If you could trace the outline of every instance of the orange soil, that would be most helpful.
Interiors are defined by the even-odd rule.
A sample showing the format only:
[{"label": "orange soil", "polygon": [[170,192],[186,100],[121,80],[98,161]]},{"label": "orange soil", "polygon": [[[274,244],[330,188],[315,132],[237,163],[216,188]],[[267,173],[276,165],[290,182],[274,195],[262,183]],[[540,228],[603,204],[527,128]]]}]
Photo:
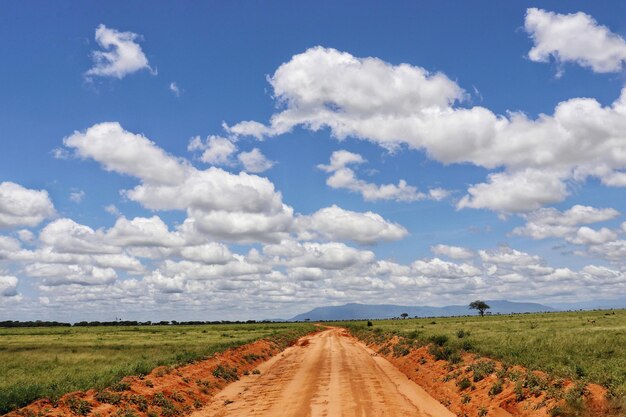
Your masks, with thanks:
[{"label": "orange soil", "polygon": [[[473,382],[473,374],[467,366],[489,359],[466,353],[462,355],[462,361],[456,365],[451,365],[445,360],[435,360],[428,352],[428,347],[411,349],[409,355],[394,357],[392,348],[399,340],[395,337],[383,345],[369,344],[378,352],[382,349],[387,354],[380,354],[386,358],[408,377],[422,387],[431,395],[459,416],[477,416],[480,408],[485,407],[489,416],[500,417],[512,416],[529,417],[548,417],[551,408],[564,404],[562,400],[548,398],[547,393],[543,391],[536,394],[532,393],[527,388],[523,389],[525,398],[519,402],[514,391],[515,383],[508,378],[503,381],[501,393],[490,395],[489,391],[498,379],[495,372],[477,382]],[[589,384],[586,387],[585,404],[589,416],[609,416],[605,389],[599,385]],[[456,382],[464,378],[472,382],[472,387],[461,390]],[[517,372],[523,377],[528,372],[523,367],[513,367],[508,371]],[[575,385],[570,381],[562,380],[562,391],[566,391]],[[548,376],[540,372],[532,372],[539,377],[549,381]],[[492,360],[496,365],[496,370],[502,369],[502,364]],[[467,403],[463,403],[464,396]]]},{"label": "orange soil", "polygon": [[[418,416],[427,417],[478,416],[481,407],[485,407],[491,417],[522,416],[545,417],[558,400],[547,398],[545,391],[533,395],[525,389],[523,400],[517,401],[512,380],[506,379],[501,393],[489,396],[489,391],[498,378],[493,373],[464,391],[458,388],[457,381],[465,377],[472,381],[472,374],[466,367],[480,360],[470,354],[463,354],[461,363],[450,367],[447,361],[435,361],[426,347],[411,350],[407,355],[397,357],[375,353],[384,347],[389,348],[398,342],[397,338],[380,345],[366,346],[343,329],[330,328],[304,337],[282,352],[278,343],[262,340],[218,354],[207,360],[176,368],[164,367],[157,368],[144,378],[128,377],[122,381],[130,385],[123,392],[106,391],[119,397],[119,402],[114,405],[97,401],[95,390],[67,394],[54,403],[42,400],[8,414],[7,417],[62,416],[77,416],[71,411],[70,404],[82,401],[91,407],[88,416],[101,417],[113,416],[128,417],[123,412],[130,410],[140,417],[170,417],[191,414],[195,417],[228,416]],[[607,416],[605,390],[597,385],[588,385],[585,401],[593,416]],[[226,369],[237,368],[239,381],[232,383],[213,375],[219,364]],[[517,367],[510,370],[525,375],[525,369]],[[574,383],[563,381],[564,391]]]},{"label": "orange soil", "polygon": [[[280,354],[276,345],[265,340],[227,351],[208,360],[174,369],[164,367],[155,369],[143,379],[134,377],[124,378],[130,387],[120,393],[123,399],[117,405],[99,403],[96,399],[96,390],[67,394],[54,404],[49,401],[42,400],[9,414],[10,417],[25,416],[76,416],[70,409],[70,403],[82,400],[92,406],[88,416],[106,416],[127,417],[126,411],[131,410],[138,416],[158,416],[171,417],[193,413],[193,417],[224,416],[327,416],[331,417],[384,416],[451,417],[455,416],[387,361],[347,333],[345,329],[330,328],[302,338]],[[214,371],[219,364],[223,367],[237,367],[241,376],[239,380],[230,384],[214,376]],[[164,398],[171,406],[167,410],[162,406]],[[144,400],[144,407],[138,405],[138,399]]]},{"label": "orange soil", "polygon": [[162,412],[162,407],[152,402],[158,402],[161,393],[172,405],[172,415],[181,415],[190,413],[193,409],[201,407],[205,404],[220,390],[229,383],[214,376],[213,372],[218,365],[237,368],[238,374],[252,371],[261,363],[282,350],[277,343],[267,340],[260,340],[255,342],[214,355],[212,358],[176,368],[166,366],[157,368],[144,378],[134,377],[126,377],[122,381],[130,385],[129,389],[116,393],[107,389],[109,393],[121,395],[121,401],[115,405],[99,402],[96,398],[97,390],[90,390],[85,392],[79,391],[67,394],[54,403],[49,400],[39,400],[21,409],[6,414],[7,417],[38,416],[47,416],[51,417],[77,415],[70,410],[71,401],[86,401],[92,408],[89,416],[110,416],[124,409],[132,410],[140,417],[149,415],[151,411],[160,416]]},{"label": "orange soil", "polygon": [[261,374],[244,378],[228,386],[203,408],[193,413],[192,417],[219,417],[223,416],[242,417],[254,416],[275,417],[300,417],[313,416],[346,417],[412,416],[419,417],[455,417],[452,413],[439,403],[387,361],[376,354],[350,335],[343,329],[331,328],[305,339],[259,367]]}]

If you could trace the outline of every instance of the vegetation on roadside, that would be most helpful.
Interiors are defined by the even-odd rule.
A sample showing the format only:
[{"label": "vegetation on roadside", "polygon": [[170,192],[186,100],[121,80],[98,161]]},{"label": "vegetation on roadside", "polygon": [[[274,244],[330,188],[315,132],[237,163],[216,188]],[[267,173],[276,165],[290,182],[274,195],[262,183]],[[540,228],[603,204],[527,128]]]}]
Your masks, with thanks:
[{"label": "vegetation on roadside", "polygon": [[[335,324],[347,327],[359,338],[382,346],[381,354],[393,352],[394,356],[409,354],[410,349],[429,345],[428,351],[436,360],[447,360],[450,364],[459,363],[462,352],[470,352],[481,357],[499,360],[507,368],[513,365],[520,365],[527,369],[544,371],[552,377],[570,379],[583,388],[586,383],[595,383],[606,387],[609,399],[618,407],[626,405],[626,310],[609,311],[589,311],[556,313],[437,318],[436,322],[430,319],[388,320],[373,321],[373,326],[367,327],[364,322],[344,322]],[[458,387],[465,389],[475,382],[497,371],[488,359],[474,365],[468,381],[460,379]],[[526,375],[506,375],[518,381],[520,396],[541,389],[547,389],[548,385],[542,386],[532,374]],[[570,408],[575,408],[582,395],[580,389],[562,394]],[[501,382],[492,387],[491,395],[496,395],[502,389]],[[554,415],[567,415],[565,410],[554,409]],[[500,370],[502,377],[507,372]],[[390,342],[394,338],[396,344]]]},{"label": "vegetation on roadside", "polygon": [[[181,365],[203,359],[219,352],[263,338],[269,338],[285,348],[290,341],[315,329],[312,324],[293,323],[254,323],[256,324],[175,326],[105,327],[41,327],[0,329],[0,415],[41,398],[56,400],[66,393],[78,390],[110,388],[100,394],[101,402],[114,403],[118,400],[117,392],[121,392],[128,388],[120,381],[123,376],[148,374],[153,368],[164,365]],[[87,412],[86,405],[77,397],[70,406],[80,415]]]}]

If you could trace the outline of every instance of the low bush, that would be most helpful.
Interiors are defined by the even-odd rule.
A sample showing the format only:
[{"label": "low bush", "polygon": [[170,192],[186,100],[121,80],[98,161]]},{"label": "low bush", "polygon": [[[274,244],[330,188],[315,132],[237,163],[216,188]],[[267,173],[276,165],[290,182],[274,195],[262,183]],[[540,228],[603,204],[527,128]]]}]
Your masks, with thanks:
[{"label": "low bush", "polygon": [[92,409],[92,405],[87,401],[83,399],[76,396],[71,396],[66,400],[66,405],[70,410],[74,414],[86,416],[90,413]]},{"label": "low bush", "polygon": [[471,387],[472,385],[471,381],[468,378],[464,377],[464,378],[458,381],[457,382],[457,387],[462,391]]},{"label": "low bush", "polygon": [[239,379],[238,373],[237,372],[237,368],[233,367],[232,368],[226,365],[219,364],[213,371],[212,374],[217,378],[219,378],[229,382],[235,381]]},{"label": "low bush", "polygon": [[469,366],[469,368],[473,373],[473,382],[477,382],[483,379],[494,372],[495,368],[494,362],[490,361],[479,361]]}]

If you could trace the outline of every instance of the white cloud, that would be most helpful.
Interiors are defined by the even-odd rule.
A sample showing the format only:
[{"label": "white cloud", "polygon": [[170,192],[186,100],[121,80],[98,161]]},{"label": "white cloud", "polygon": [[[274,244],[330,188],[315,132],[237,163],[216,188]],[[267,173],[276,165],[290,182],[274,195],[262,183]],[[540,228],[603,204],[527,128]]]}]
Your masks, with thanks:
[{"label": "white cloud", "polygon": [[149,65],[148,60],[140,46],[136,41],[140,36],[131,32],[120,32],[114,29],[108,28],[102,24],[97,27],[95,34],[95,39],[103,51],[92,51],[92,57],[95,65],[84,74],[88,77],[96,76],[105,77],[114,77],[120,79],[127,75],[143,69],[146,69],[155,73]]},{"label": "white cloud", "polygon": [[106,232],[105,241],[117,246],[124,247],[132,246],[151,247],[157,246],[166,247],[175,247],[184,245],[185,239],[178,233],[174,233],[170,232],[167,225],[157,216],[153,216],[149,218],[139,217],[129,220],[124,217],[119,217],[113,227]]},{"label": "white cloud", "polygon": [[101,163],[106,170],[134,176],[153,183],[162,184],[178,184],[186,178],[190,169],[188,165],[168,154],[144,136],[125,131],[118,122],[98,123],[83,132],[75,132],[70,136],[64,139],[65,146],[74,149],[77,156],[84,158],[91,158]]},{"label": "white cloud", "polygon": [[77,203],[77,204],[82,202],[85,196],[85,192],[82,190],[78,190],[80,191],[75,191],[71,192],[69,198],[72,202]]},{"label": "white cloud", "polygon": [[[281,65],[269,80],[281,110],[272,116],[267,126],[254,122],[242,122],[226,128],[231,134],[261,137],[283,134],[299,125],[312,130],[329,128],[332,135],[339,139],[353,137],[370,141],[388,149],[396,149],[402,145],[425,152],[429,157],[445,164],[469,163],[490,169],[503,169],[503,173],[492,173],[488,183],[472,185],[470,194],[463,199],[462,207],[483,208],[501,211],[527,211],[562,200],[568,195],[567,180],[582,181],[591,175],[615,187],[625,182],[620,179],[626,166],[626,155],[621,151],[626,143],[626,88],[612,105],[604,107],[593,98],[574,98],[558,103],[552,115],[542,114],[533,119],[520,112],[498,115],[483,106],[465,107],[459,106],[466,94],[457,84],[442,74],[430,74],[425,69],[407,64],[393,65],[375,58],[360,58],[328,48],[316,47],[295,56],[288,62]],[[325,168],[337,174],[334,184],[363,188],[350,168],[330,168],[332,164]],[[505,185],[526,187],[530,194],[520,193]]]},{"label": "white cloud", "polygon": [[535,8],[529,8],[526,13],[525,24],[525,31],[533,38],[534,45],[527,55],[531,60],[537,62],[548,62],[551,56],[559,63],[573,62],[599,73],[619,72],[626,57],[626,43],[622,37],[612,32],[605,26],[599,25],[591,16],[581,12],[570,14],[559,14]]},{"label": "white cloud", "polygon": [[46,190],[34,190],[25,188],[18,184],[11,182],[2,182],[0,185],[0,228],[11,228],[21,226],[35,227],[42,222],[42,221],[55,215],[55,210],[53,205]]},{"label": "white cloud", "polygon": [[438,244],[430,248],[433,253],[437,255],[444,256],[455,259],[464,259],[464,260],[473,258],[475,255],[473,251],[469,249],[463,247],[447,245],[442,244]]},{"label": "white cloud", "polygon": [[[65,145],[76,149],[77,155],[98,161],[108,170],[136,177],[142,182],[134,188],[123,192],[125,196],[151,210],[184,210],[189,214],[184,226],[191,230],[233,241],[262,241],[279,240],[290,231],[293,221],[293,209],[282,202],[282,196],[268,179],[242,172],[236,175],[215,167],[199,170],[191,166],[188,162],[170,155],[143,136],[126,131],[117,123],[103,123],[92,126],[84,132],[77,132],[64,140]],[[192,142],[192,150],[197,145]]]},{"label": "white cloud", "polygon": [[261,152],[257,147],[248,152],[241,152],[237,157],[247,172],[256,173],[260,173],[269,170],[276,163],[267,159]]},{"label": "white cloud", "polygon": [[564,238],[575,233],[579,225],[596,223],[614,219],[620,214],[617,210],[610,208],[595,208],[590,206],[574,205],[569,209],[561,212],[553,208],[543,208],[523,215],[527,222],[524,226],[518,227],[513,230],[512,235],[529,236],[535,239],[543,239],[551,237],[555,237]]},{"label": "white cloud", "polygon": [[461,279],[480,275],[483,272],[478,268],[472,265],[464,263],[462,264],[457,264],[453,262],[447,262],[436,258],[428,260],[419,260],[412,263],[411,266],[412,273],[421,276],[430,277],[440,279]]},{"label": "white cloud", "polygon": [[232,159],[233,154],[237,151],[237,147],[232,141],[227,138],[216,136],[209,136],[204,143],[198,136],[191,140],[188,146],[188,151],[203,151],[199,159],[203,162],[214,165],[232,165],[234,161]]},{"label": "white cloud", "polygon": [[479,253],[480,257],[484,263],[502,265],[521,266],[538,265],[542,263],[541,257],[532,255],[525,252],[520,251],[507,247],[500,247],[493,250],[480,250]]},{"label": "white cloud", "polygon": [[18,279],[14,276],[0,275],[0,296],[5,297],[10,297],[18,295],[17,290]]},{"label": "white cloud", "polygon": [[588,227],[580,227],[577,231],[575,236],[570,239],[572,243],[584,245],[601,244],[616,240],[617,234],[613,231],[607,228],[602,228],[598,230],[595,230]]},{"label": "white cloud", "polygon": [[451,191],[438,187],[436,188],[430,189],[428,193],[429,198],[435,201],[441,201],[447,198],[451,195]]},{"label": "white cloud", "polygon": [[53,286],[73,284],[84,285],[100,285],[111,284],[117,279],[117,275],[114,269],[110,268],[101,268],[93,266],[81,265],[49,264],[31,263],[24,268],[24,272],[31,277],[44,278],[44,285]]},{"label": "white cloud", "polygon": [[367,265],[375,260],[374,252],[356,249],[339,242],[320,243],[316,242],[309,242],[301,243],[293,241],[284,240],[277,244],[264,245],[263,252],[266,256],[275,257],[274,263],[291,267],[295,267],[318,268],[326,270],[341,270],[349,267]]},{"label": "white cloud", "polygon": [[21,249],[21,245],[19,241],[13,238],[6,236],[0,235],[0,259],[6,258],[13,253],[17,252]]},{"label": "white cloud", "polygon": [[180,96],[182,92],[176,82],[171,82],[169,85],[169,89],[176,97],[180,97]]},{"label": "white cloud", "polygon": [[399,240],[407,236],[408,232],[403,226],[388,221],[378,214],[370,211],[362,213],[346,210],[335,205],[321,209],[309,216],[299,216],[296,221],[296,229],[301,232],[301,237],[311,239],[320,236],[330,240],[349,240],[363,244],[373,244],[383,241]]},{"label": "white cloud", "polygon": [[338,150],[340,151],[335,151],[331,154],[330,161],[329,165],[318,164],[318,168],[326,172],[331,173],[338,171],[344,168],[349,165],[357,164],[361,164],[367,162],[361,155],[344,150]]},{"label": "white cloud", "polygon": [[36,238],[35,234],[31,231],[27,229],[22,229],[17,231],[17,234],[19,238],[22,242],[28,243],[32,243],[34,242]]},{"label": "white cloud", "polygon": [[208,264],[225,264],[233,260],[234,260],[233,255],[228,248],[228,247],[222,244],[212,242],[206,244],[186,247],[181,250],[181,254],[186,260]]},{"label": "white cloud", "polygon": [[510,173],[496,173],[488,175],[488,182],[474,185],[468,189],[468,195],[464,196],[457,204],[457,208],[486,208],[506,212],[525,212],[537,209],[544,205],[558,202],[564,199],[568,194],[566,186],[559,175],[547,171],[532,169]]},{"label": "white cloud", "polygon": [[87,226],[79,224],[68,218],[62,218],[54,221],[45,226],[41,231],[39,235],[39,240],[46,245],[52,248],[55,252],[62,253],[94,254],[109,253],[118,253],[122,250],[112,245],[103,245],[103,232],[94,230]]},{"label": "white cloud", "polygon": [[357,178],[355,172],[351,169],[345,166],[349,164],[360,164],[366,162],[360,155],[343,150],[333,152],[331,156],[329,165],[319,164],[318,168],[333,174],[325,181],[331,188],[340,189],[344,189],[361,194],[366,201],[391,200],[408,202],[415,201],[427,198],[425,194],[418,192],[416,187],[408,185],[405,180],[400,180],[397,185],[393,184],[389,184],[379,185],[367,182],[361,179]]},{"label": "white cloud", "polygon": [[114,204],[111,204],[104,207],[104,208],[106,212],[116,217],[117,217],[121,216],[121,212],[119,210]]}]

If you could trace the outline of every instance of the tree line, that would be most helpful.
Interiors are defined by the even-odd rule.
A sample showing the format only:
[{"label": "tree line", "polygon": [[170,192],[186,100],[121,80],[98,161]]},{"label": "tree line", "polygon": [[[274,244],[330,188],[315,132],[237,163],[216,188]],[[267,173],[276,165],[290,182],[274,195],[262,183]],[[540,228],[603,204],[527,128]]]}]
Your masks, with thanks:
[{"label": "tree line", "polygon": [[[257,320],[237,321],[174,321],[160,321],[156,322],[148,321],[143,322],[139,321],[118,320],[116,321],[81,321],[73,324],[55,321],[18,321],[8,320],[6,321],[0,321],[0,328],[56,327],[87,327],[110,326],[146,326],[157,325],[161,326],[168,325],[183,325],[187,326],[192,325],[206,325],[229,324],[250,324],[257,323]],[[262,321],[265,323],[270,321]]]}]

